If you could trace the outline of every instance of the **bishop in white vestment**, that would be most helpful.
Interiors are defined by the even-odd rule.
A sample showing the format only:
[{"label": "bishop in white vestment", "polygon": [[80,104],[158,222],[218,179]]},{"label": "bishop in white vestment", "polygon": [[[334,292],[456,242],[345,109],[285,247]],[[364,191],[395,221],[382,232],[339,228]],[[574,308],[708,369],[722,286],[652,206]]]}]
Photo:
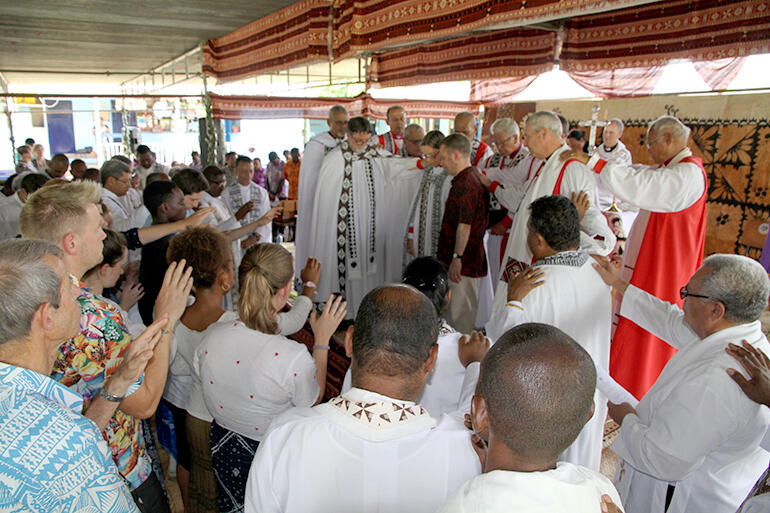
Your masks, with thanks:
[{"label": "bishop in white vestment", "polygon": [[[365,118],[353,118],[349,123],[349,139],[327,154],[320,170],[314,205],[310,253],[320,261],[323,269],[317,291],[319,297],[325,297],[334,292],[346,297],[348,316],[354,316],[359,303],[367,292],[388,281],[388,274],[399,276],[402,258],[401,245],[406,223],[394,226],[394,219],[399,216],[405,218],[409,203],[405,205],[393,205],[390,199],[400,196],[392,191],[400,186],[415,188],[414,182],[419,179],[415,159],[381,157],[378,149],[369,145],[368,122]],[[392,240],[398,241],[394,246]]]},{"label": "bishop in white vestment", "polygon": [[298,280],[308,257],[312,256],[309,251],[312,244],[312,234],[311,229],[316,187],[322,163],[325,156],[346,139],[346,127],[349,117],[345,107],[338,105],[330,109],[327,123],[330,131],[319,134],[308,141],[303,152],[299,177],[297,207],[297,218],[295,238],[295,276]]},{"label": "bishop in white vestment", "polygon": [[[269,194],[264,188],[254,183],[251,179],[253,175],[253,165],[250,158],[241,156],[237,158],[236,171],[236,183],[226,188],[222,194],[222,198],[229,210],[235,214],[249,201],[253,203],[251,209],[239,220],[242,227],[258,220],[271,209]],[[258,243],[272,242],[272,221],[256,229],[255,234],[259,235]]]}]

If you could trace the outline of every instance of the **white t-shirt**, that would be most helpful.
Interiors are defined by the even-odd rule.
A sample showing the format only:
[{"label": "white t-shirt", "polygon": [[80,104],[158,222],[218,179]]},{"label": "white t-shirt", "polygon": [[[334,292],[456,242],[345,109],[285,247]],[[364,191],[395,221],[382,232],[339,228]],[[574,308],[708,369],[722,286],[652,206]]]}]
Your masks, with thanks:
[{"label": "white t-shirt", "polygon": [[492,471],[475,477],[460,487],[436,513],[600,513],[601,495],[608,494],[617,506],[622,508],[619,496],[613,485],[608,479],[597,472],[568,462],[559,462],[555,469],[539,472]]},{"label": "white t-shirt", "polygon": [[225,323],[221,322],[209,328],[198,350],[200,378],[205,405],[218,424],[253,440],[261,441],[269,425],[274,418],[293,406],[312,406],[319,396],[320,388],[317,380],[315,363],[306,346],[280,335],[269,335],[247,328],[241,320],[233,320]]}]

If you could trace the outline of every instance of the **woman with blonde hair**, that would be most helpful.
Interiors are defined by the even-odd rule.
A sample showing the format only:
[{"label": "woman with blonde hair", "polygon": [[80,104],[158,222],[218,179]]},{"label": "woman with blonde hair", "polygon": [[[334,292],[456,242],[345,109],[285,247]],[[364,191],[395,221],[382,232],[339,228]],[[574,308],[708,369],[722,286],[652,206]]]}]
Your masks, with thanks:
[{"label": "woman with blonde hair", "polygon": [[309,319],[316,340],[311,357],[305,346],[281,335],[277,314],[286,304],[292,288],[293,262],[291,254],[279,244],[264,243],[249,248],[243,258],[239,268],[240,293],[237,320],[212,326],[196,353],[195,366],[198,370],[205,404],[214,419],[210,435],[213,465],[217,486],[220,511],[242,511],[246,484],[250,466],[257,448],[273,419],[293,406],[310,407],[321,400],[325,388],[328,352],[331,337],[346,314],[346,303],[339,297],[330,296],[320,317],[314,311]]}]

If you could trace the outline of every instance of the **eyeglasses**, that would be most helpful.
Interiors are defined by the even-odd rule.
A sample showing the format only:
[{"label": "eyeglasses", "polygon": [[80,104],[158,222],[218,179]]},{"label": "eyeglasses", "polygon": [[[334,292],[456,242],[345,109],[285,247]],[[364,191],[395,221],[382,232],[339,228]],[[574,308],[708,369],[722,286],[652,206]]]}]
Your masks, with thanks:
[{"label": "eyeglasses", "polygon": [[687,288],[687,284],[680,289],[680,297],[683,301],[687,296],[692,297],[706,299],[722,303],[724,302],[720,299],[710,296],[694,294],[690,293]]}]

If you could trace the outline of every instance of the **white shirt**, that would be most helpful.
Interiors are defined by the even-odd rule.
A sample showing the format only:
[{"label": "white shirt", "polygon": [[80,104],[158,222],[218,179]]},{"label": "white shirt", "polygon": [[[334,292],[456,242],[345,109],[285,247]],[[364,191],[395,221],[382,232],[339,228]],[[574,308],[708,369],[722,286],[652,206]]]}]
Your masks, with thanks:
[{"label": "white shirt", "polygon": [[418,404],[396,400],[365,390],[354,388],[345,394],[313,408],[296,408],[277,419],[259,448],[251,468],[245,496],[245,512],[274,513],[361,513],[391,513],[396,512],[433,513],[463,482],[480,473],[480,463],[470,443],[471,434],[456,417],[443,416],[438,423]]},{"label": "white shirt", "polygon": [[[251,182],[246,187],[237,182],[229,187],[223,192],[221,197],[233,215],[245,204],[249,201],[253,201],[253,209],[240,220],[240,225],[244,226],[258,220],[268,212],[271,207],[268,192],[263,187]],[[259,234],[259,243],[272,242],[272,222],[255,229],[255,233]]]},{"label": "white shirt", "polygon": [[[593,268],[594,260],[584,252],[566,251],[537,261],[534,266],[544,272],[544,284],[534,289],[520,302],[508,302],[503,311],[491,319],[486,326],[488,335],[495,341],[507,331],[518,325],[531,322],[545,323],[557,327],[569,335],[589,353],[595,365],[604,369],[609,369],[611,314],[612,316],[611,289]],[[597,390],[594,395],[595,412],[575,441],[558,459],[587,467],[595,471],[600,469],[604,425],[607,412],[607,398]]]},{"label": "white shirt", "polygon": [[662,512],[669,481],[677,484],[668,513],[702,512],[717,513],[734,513],[768,465],[770,457],[759,445],[770,423],[770,410],[750,400],[726,372],[726,368],[742,369],[724,350],[728,343],[745,340],[766,353],[770,353],[770,347],[758,321],[721,330],[700,340],[684,321],[682,310],[650,295],[633,286],[629,286],[622,301],[621,314],[679,350],[666,365],[655,383],[636,407],[637,414],[626,415],[612,449],[621,459],[615,483],[629,512]]},{"label": "white shirt", "polygon": [[[432,417],[438,418],[443,414],[455,414],[462,418],[464,414],[470,412],[470,405],[479,376],[480,365],[477,361],[469,364],[467,368],[463,367],[458,357],[459,339],[463,336],[443,320],[437,341],[438,347],[438,353],[436,362],[433,372],[429,375],[422,393],[417,402],[427,410]],[[349,368],[345,376],[341,390],[345,393],[352,388],[352,376]]]},{"label": "white shirt", "polygon": [[145,189],[147,176],[151,174],[161,172],[166,174],[170,176],[170,168],[164,165],[154,161],[150,168],[146,168],[139,164],[134,168],[134,171],[137,175],[139,179],[139,187],[142,191]]},{"label": "white shirt", "polygon": [[134,208],[131,198],[127,195],[119,197],[111,191],[106,188],[102,187],[101,192],[101,198],[104,204],[108,206],[112,215],[112,228],[117,231],[122,232],[127,231],[133,228],[138,228],[144,226],[146,219],[144,211],[139,208],[144,206],[139,205]]},{"label": "white shirt", "polygon": [[555,469],[538,472],[520,472],[497,470],[477,476],[466,483],[440,508],[437,513],[600,513],[601,495],[608,494],[616,505],[622,508],[619,496],[611,482],[604,476],[587,468],[565,462],[559,462]]},{"label": "white shirt", "polygon": [[18,195],[20,193],[16,192],[8,197],[4,197],[0,198],[0,241],[11,239],[19,235],[19,217],[23,204]]},{"label": "white shirt", "polygon": [[312,406],[318,398],[320,390],[316,375],[316,365],[306,346],[280,335],[269,335],[247,328],[240,319],[229,322],[218,323],[208,331],[198,350],[200,356],[199,369],[204,401],[209,412],[220,425],[253,440],[261,441],[269,425],[274,418],[293,406]]}]

